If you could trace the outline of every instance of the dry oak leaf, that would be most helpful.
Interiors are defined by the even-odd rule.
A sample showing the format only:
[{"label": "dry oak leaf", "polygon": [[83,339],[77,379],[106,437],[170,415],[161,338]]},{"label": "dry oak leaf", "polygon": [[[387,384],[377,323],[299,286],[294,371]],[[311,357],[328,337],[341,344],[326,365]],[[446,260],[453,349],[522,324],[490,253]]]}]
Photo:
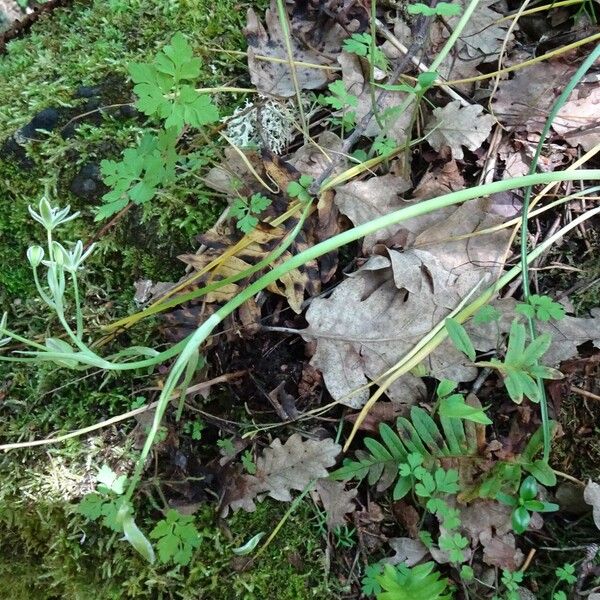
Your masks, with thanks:
[{"label": "dry oak leaf", "polygon": [[[364,64],[357,55],[343,52],[337,58],[342,70],[342,79],[347,91],[358,98],[358,105],[355,110],[357,123],[360,123],[367,114],[372,111],[372,96],[367,72],[363,71]],[[412,121],[412,115],[414,108],[414,99],[401,115],[389,116],[385,131],[382,131],[375,116],[371,117],[363,134],[367,137],[374,137],[382,133],[391,138],[399,145],[406,142]],[[403,92],[389,92],[385,96],[378,109],[380,118],[386,119],[386,111],[396,109],[405,99],[408,95]]]},{"label": "dry oak leaf", "polygon": [[600,485],[597,483],[590,480],[587,484],[584,491],[584,499],[586,503],[592,506],[593,512],[593,516],[594,522],[597,528],[600,529]]},{"label": "dry oak leaf", "polygon": [[[329,298],[314,299],[305,316],[310,326],[301,332],[304,339],[317,339],[317,347],[310,363],[323,372],[324,382],[334,399],[347,406],[361,408],[369,397],[368,389],[349,396],[351,392],[373,380],[395,363],[440,320],[448,314],[449,309],[436,304],[435,298],[446,300],[447,296],[441,292],[437,295],[436,281],[442,282],[446,271],[427,253],[421,253],[424,263],[417,257],[407,269],[405,281],[415,284],[415,293],[408,292],[406,286],[399,290],[389,269],[383,274],[373,271],[362,272],[340,284]],[[429,357],[432,376],[464,381],[475,377],[475,369],[463,366],[461,357],[451,344],[444,344]],[[395,382],[387,393],[393,401],[411,404],[422,398],[425,391],[422,380],[408,374]],[[422,267],[433,273],[433,291],[428,284],[419,286],[413,270],[420,272]],[[396,273],[396,280],[400,281],[400,273]]]},{"label": "dry oak leaf", "polygon": [[[404,207],[409,204],[399,195],[411,188],[411,183],[389,173],[388,175],[373,177],[365,181],[352,181],[337,188],[334,201],[341,213],[348,217],[354,225],[359,225]],[[378,241],[384,241],[393,236],[403,226],[399,225],[392,225],[365,237],[363,241],[363,251],[368,254]]]},{"label": "dry oak leaf", "polygon": [[255,476],[259,492],[267,492],[272,498],[282,501],[291,501],[290,490],[297,490],[302,491],[314,480],[328,476],[327,468],[334,465],[337,457],[341,450],[341,446],[335,443],[332,439],[316,440],[302,440],[300,434],[295,433],[283,445],[279,439],[274,440],[269,447],[265,449],[262,456],[257,459]]},{"label": "dry oak leaf", "polygon": [[[467,23],[455,45],[452,53],[443,61],[438,70],[441,76],[449,80],[470,77],[481,73],[476,69],[479,64],[486,62],[497,61],[503,41],[506,37],[510,21],[497,22],[502,15],[491,8],[498,0],[482,0],[478,5]],[[431,42],[429,50],[430,56],[435,56],[444,44],[460,18],[460,15],[435,22],[431,29]],[[510,50],[514,37],[512,33],[506,50]],[[462,0],[463,12],[469,2]]]},{"label": "dry oak leaf", "polygon": [[356,507],[353,501],[357,494],[358,490],[357,488],[346,490],[344,482],[329,480],[331,479],[319,479],[316,484],[316,490],[320,498],[326,513],[326,521],[327,525],[330,530],[345,524],[345,515],[354,512]]},{"label": "dry oak leaf", "polygon": [[462,108],[460,101],[456,100],[441,108],[435,108],[427,126],[426,139],[431,147],[439,151],[445,146],[450,147],[453,159],[463,159],[463,146],[473,151],[477,150],[488,137],[495,121],[491,115],[483,115],[483,106],[476,104]]},{"label": "dry oak leaf", "polygon": [[568,143],[572,146],[581,145],[587,152],[600,143],[600,88],[597,82],[593,84],[585,84],[575,89],[568,101],[561,109],[552,124],[552,128]]},{"label": "dry oak leaf", "polygon": [[[243,31],[248,43],[248,68],[252,82],[261,94],[282,97],[290,97],[296,94],[291,74],[284,38],[277,12],[275,1],[271,1],[271,6],[265,13],[266,30],[253,9],[249,9],[247,15],[247,24]],[[300,89],[319,89],[325,86],[328,80],[327,71],[322,69],[296,65],[296,76]],[[307,48],[291,36],[292,54],[295,61],[323,65],[329,63],[322,53]],[[272,58],[281,59],[286,62],[274,62],[258,59],[257,56],[266,56]]]},{"label": "dry oak leaf", "polygon": [[426,546],[419,540],[415,540],[408,537],[402,537],[400,538],[390,538],[388,542],[391,548],[395,551],[395,555],[385,561],[394,565],[399,564],[403,564],[409,568],[419,563],[429,552]]},{"label": "dry oak leaf", "polygon": [[507,79],[500,81],[498,90],[492,104],[493,113],[502,125],[510,129],[526,130],[530,132],[541,132],[554,101],[562,91],[574,68],[560,63],[545,62],[532,67],[528,67],[517,71],[512,79]]}]

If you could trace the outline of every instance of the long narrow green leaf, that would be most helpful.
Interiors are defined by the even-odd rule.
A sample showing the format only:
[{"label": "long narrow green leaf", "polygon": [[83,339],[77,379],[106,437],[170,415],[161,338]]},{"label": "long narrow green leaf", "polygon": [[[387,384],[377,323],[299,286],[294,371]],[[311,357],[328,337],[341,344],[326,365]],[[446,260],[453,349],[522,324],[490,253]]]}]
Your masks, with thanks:
[{"label": "long narrow green leaf", "polygon": [[462,422],[458,419],[447,418],[440,415],[440,421],[447,444],[451,454],[456,455],[460,455],[464,453],[466,449],[466,441],[464,437],[464,430],[462,426]]},{"label": "long narrow green leaf", "polygon": [[383,461],[393,460],[394,457],[392,455],[381,443],[373,438],[365,438],[364,443],[365,445],[376,459]]},{"label": "long narrow green leaf", "polygon": [[430,452],[426,449],[417,432],[409,420],[403,417],[399,417],[397,420],[397,428],[401,439],[403,443],[410,452],[415,452],[421,454],[426,457],[430,456]]},{"label": "long narrow green leaf", "polygon": [[423,409],[414,405],[411,410],[411,420],[413,425],[421,439],[429,448],[431,452],[434,456],[446,455],[450,452],[436,424],[429,414]]},{"label": "long narrow green leaf", "polygon": [[385,423],[381,423],[379,426],[379,432],[382,440],[396,460],[397,459],[399,463],[404,461],[408,453],[399,436],[390,426]]},{"label": "long narrow green leaf", "polygon": [[505,361],[508,364],[519,364],[520,359],[524,351],[526,339],[526,331],[525,326],[516,319],[512,322],[509,334],[508,343]]},{"label": "long narrow green leaf", "polygon": [[475,349],[464,327],[456,320],[454,318],[448,317],[445,321],[445,325],[448,335],[458,350],[464,353],[472,362],[475,361],[476,355]]},{"label": "long narrow green leaf", "polygon": [[531,365],[537,362],[549,348],[552,340],[550,333],[544,333],[535,338],[524,351],[521,358],[522,364],[527,365]]}]

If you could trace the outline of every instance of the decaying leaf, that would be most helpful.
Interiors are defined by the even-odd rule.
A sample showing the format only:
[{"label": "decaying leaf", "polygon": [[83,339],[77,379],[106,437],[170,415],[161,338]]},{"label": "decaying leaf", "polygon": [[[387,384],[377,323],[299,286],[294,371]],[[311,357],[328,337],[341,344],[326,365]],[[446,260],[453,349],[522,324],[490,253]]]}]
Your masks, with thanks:
[{"label": "decaying leaf", "polygon": [[303,440],[300,435],[295,433],[283,445],[279,439],[274,440],[271,444],[256,461],[256,475],[261,491],[266,491],[270,497],[283,501],[291,500],[290,490],[303,491],[311,481],[327,476],[327,468],[334,465],[337,456],[341,450],[340,446],[330,439],[320,440]]},{"label": "decaying leaf", "polygon": [[[506,36],[510,22],[506,21],[498,23],[500,13],[492,9],[498,0],[484,0],[478,4],[474,12],[467,23],[455,45],[452,53],[443,62],[438,69],[439,73],[448,80],[470,77],[478,74],[477,67],[480,63],[497,61],[502,43]],[[430,54],[434,56],[438,52],[453,30],[460,17],[455,16],[437,22],[432,26]],[[460,2],[464,10],[469,3],[464,0]],[[508,49],[512,46],[513,34],[509,40]]]},{"label": "decaying leaf", "polygon": [[326,512],[326,520],[328,528],[331,530],[338,526],[345,525],[345,515],[354,512],[356,507],[353,501],[357,494],[358,490],[357,488],[346,490],[346,483],[327,479],[318,479],[316,486],[316,490],[321,500],[323,507]]},{"label": "decaying leaf", "polygon": [[[356,273],[337,287],[329,298],[314,299],[306,315],[309,327],[302,332],[306,340],[316,339],[317,347],[311,363],[323,372],[325,384],[335,399],[354,408],[360,408],[369,396],[367,389],[349,397],[350,393],[374,379],[393,365],[424,335],[447,315],[483,278],[498,272],[507,239],[506,232],[464,240],[448,241],[450,237],[476,230],[501,221],[500,217],[488,214],[486,201],[478,200],[449,211],[440,211],[403,222],[400,229],[392,229],[386,233],[398,237],[400,231],[406,231],[405,239],[423,247],[398,251],[388,250],[386,255],[375,255]],[[351,204],[366,199],[370,211],[378,210],[378,202],[392,202],[389,188],[393,185],[391,176],[383,176],[372,183],[354,184],[342,192],[342,205],[358,222],[371,218],[364,208],[356,208]],[[426,366],[433,377],[464,381],[475,377],[476,369],[464,365],[464,360],[451,343],[445,343],[430,355]],[[393,384],[388,393],[392,400],[410,405],[420,398],[424,388],[420,378],[406,375]],[[375,240],[366,238],[364,246],[373,248]]]},{"label": "decaying leaf", "polygon": [[489,540],[487,539],[482,542],[483,548],[483,559],[486,564],[507,570],[514,571],[520,567],[524,559],[524,555],[520,549],[516,548],[515,536],[509,533],[508,534],[492,536]]},{"label": "decaying leaf", "polygon": [[429,552],[427,548],[421,541],[406,537],[399,538],[390,538],[388,542],[391,548],[395,551],[395,555],[387,560],[390,564],[402,564],[411,567],[419,563]]},{"label": "decaying leaf", "polygon": [[428,171],[422,178],[413,193],[413,199],[419,199],[423,200],[432,198],[452,192],[457,191],[464,188],[465,181],[458,168],[456,161],[451,160]]},{"label": "decaying leaf", "polygon": [[476,501],[467,507],[461,509],[461,525],[474,548],[480,543],[484,550],[484,562],[489,565],[511,570],[515,570],[522,563],[524,556],[522,552],[515,547],[515,538],[510,532],[512,528],[511,521],[511,508],[496,501]]},{"label": "decaying leaf", "polygon": [[510,129],[516,129],[534,132],[540,132],[544,125],[550,109],[574,70],[571,66],[553,62],[546,62],[533,66],[518,70],[512,79],[501,80],[492,105],[494,113],[502,125]]},{"label": "decaying leaf", "polygon": [[592,506],[593,512],[593,516],[594,522],[597,528],[600,529],[600,485],[597,483],[589,480],[584,491],[584,499],[586,503]]},{"label": "decaying leaf", "polygon": [[[252,83],[262,94],[283,97],[290,97],[295,95],[295,88],[293,83],[283,34],[274,0],[270,7],[265,14],[266,30],[253,9],[248,9],[247,22],[244,33],[248,42],[248,66]],[[296,72],[299,88],[313,90],[323,88],[328,81],[327,70],[309,67],[302,65],[296,65]],[[320,52],[313,50],[298,42],[295,38],[291,35],[292,53],[295,61],[323,65],[331,62]],[[259,59],[256,56],[264,56],[277,59],[281,59],[286,62],[272,62]]]},{"label": "decaying leaf", "polygon": [[600,88],[597,83],[580,85],[574,91],[569,99],[561,109],[552,124],[552,128],[559,134],[572,146],[581,145],[585,151],[589,151],[600,142]]},{"label": "decaying leaf", "polygon": [[[365,181],[353,181],[336,188],[335,202],[341,213],[347,216],[354,225],[359,225],[375,218],[399,209],[407,205],[400,195],[411,187],[410,183],[393,175],[390,174],[371,178]],[[369,253],[375,243],[380,240],[386,240],[393,236],[401,227],[396,224],[365,237],[363,243],[363,249],[365,253]]]},{"label": "decaying leaf", "polygon": [[[368,71],[363,71],[364,66],[359,57],[354,54],[343,52],[338,56],[338,61],[342,69],[342,78],[347,92],[358,98],[358,105],[355,110],[357,122],[361,121],[372,109],[373,104],[368,75]],[[414,109],[413,101],[402,114],[394,115],[387,113],[389,119],[386,123],[386,128],[383,132],[374,115],[370,120],[363,135],[370,137],[374,137],[382,133],[393,139],[399,145],[404,143],[407,138],[407,133],[412,121],[412,113]],[[386,111],[392,111],[402,103],[406,97],[406,92],[389,92],[385,97],[379,109],[379,113],[382,117],[386,118]]]},{"label": "decaying leaf", "polygon": [[253,476],[236,470],[226,477],[221,507],[222,514],[226,515],[229,508],[234,511],[240,508],[250,513],[256,509],[254,500],[264,494],[281,501],[291,501],[291,490],[303,491],[314,481],[327,477],[327,469],[335,464],[336,458],[341,450],[340,446],[330,439],[318,440],[304,440],[296,432],[283,444],[276,438],[256,461],[256,472]]},{"label": "decaying leaf", "polygon": [[490,115],[483,115],[483,106],[476,104],[462,108],[460,101],[456,100],[451,102],[442,108],[435,108],[427,127],[426,137],[427,141],[435,150],[439,151],[445,146],[449,147],[454,159],[463,159],[463,146],[473,151],[479,148],[490,134],[495,119]]}]

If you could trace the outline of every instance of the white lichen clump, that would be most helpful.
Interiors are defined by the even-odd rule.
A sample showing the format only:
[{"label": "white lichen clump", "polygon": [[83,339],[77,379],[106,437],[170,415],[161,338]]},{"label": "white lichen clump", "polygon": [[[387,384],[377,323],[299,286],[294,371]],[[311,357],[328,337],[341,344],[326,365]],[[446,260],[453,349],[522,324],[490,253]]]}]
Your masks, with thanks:
[{"label": "white lichen clump", "polygon": [[240,147],[267,146],[274,154],[282,154],[291,142],[297,130],[297,124],[299,120],[299,113],[295,100],[280,101],[260,96],[257,102],[246,102],[245,106],[238,107],[231,116],[222,120],[227,123],[227,135],[236,146]]}]

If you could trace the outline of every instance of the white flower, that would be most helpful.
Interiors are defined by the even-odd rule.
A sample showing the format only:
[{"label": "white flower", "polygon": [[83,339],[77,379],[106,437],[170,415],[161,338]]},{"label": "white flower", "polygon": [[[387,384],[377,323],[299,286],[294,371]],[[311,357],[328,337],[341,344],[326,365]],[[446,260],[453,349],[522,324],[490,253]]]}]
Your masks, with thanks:
[{"label": "white flower", "polygon": [[35,212],[30,205],[28,208],[32,218],[44,226],[50,232],[58,226],[71,220],[77,217],[81,213],[77,212],[69,215],[70,209],[70,205],[62,209],[58,207],[52,207],[45,196],[40,200],[38,207],[39,212]]}]

